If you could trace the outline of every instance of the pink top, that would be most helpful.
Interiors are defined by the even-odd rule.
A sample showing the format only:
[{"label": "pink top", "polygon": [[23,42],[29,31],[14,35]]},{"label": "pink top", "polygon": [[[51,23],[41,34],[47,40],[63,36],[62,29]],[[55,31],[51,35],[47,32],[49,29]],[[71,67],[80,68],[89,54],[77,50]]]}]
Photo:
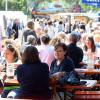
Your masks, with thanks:
[{"label": "pink top", "polygon": [[39,56],[42,62],[43,62],[47,63],[50,68],[51,63],[54,59],[54,50],[53,46],[47,45],[39,45],[41,46],[36,46],[39,52]]}]

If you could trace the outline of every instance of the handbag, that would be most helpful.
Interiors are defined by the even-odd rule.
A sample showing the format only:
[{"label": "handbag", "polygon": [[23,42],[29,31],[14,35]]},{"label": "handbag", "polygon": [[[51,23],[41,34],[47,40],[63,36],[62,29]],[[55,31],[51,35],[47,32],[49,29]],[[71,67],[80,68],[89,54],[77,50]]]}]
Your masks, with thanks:
[{"label": "handbag", "polygon": [[58,80],[58,84],[63,85],[69,84],[74,85],[80,85],[80,77],[77,72],[73,70],[74,71],[68,72],[66,72],[65,75]]},{"label": "handbag", "polygon": [[73,85],[80,85],[80,77],[77,72],[73,71],[71,71],[67,80],[67,83]]}]

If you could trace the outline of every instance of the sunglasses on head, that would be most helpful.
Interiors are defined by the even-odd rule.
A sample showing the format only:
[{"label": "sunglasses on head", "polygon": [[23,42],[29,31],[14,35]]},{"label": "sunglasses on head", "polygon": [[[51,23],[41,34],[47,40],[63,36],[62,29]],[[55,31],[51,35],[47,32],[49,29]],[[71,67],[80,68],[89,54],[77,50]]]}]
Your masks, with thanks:
[{"label": "sunglasses on head", "polygon": [[7,44],[6,47],[8,49],[12,51],[12,52],[15,51],[12,45],[11,44]]}]

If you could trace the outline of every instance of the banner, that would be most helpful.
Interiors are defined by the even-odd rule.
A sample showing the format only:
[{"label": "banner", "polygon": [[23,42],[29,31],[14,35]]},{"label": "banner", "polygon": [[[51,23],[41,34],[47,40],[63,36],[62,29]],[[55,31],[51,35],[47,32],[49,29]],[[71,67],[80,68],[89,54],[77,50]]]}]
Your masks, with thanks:
[{"label": "banner", "polygon": [[100,2],[100,0],[82,0],[83,3],[95,3],[99,4]]},{"label": "banner", "polygon": [[87,5],[94,6],[100,8],[100,0],[82,0],[82,4],[83,3]]}]

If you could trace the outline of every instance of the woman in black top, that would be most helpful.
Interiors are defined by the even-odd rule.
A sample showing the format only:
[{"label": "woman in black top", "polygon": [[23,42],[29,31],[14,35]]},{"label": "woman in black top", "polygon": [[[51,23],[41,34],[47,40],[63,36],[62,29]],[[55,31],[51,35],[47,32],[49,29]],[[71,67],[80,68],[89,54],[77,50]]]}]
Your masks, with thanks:
[{"label": "woman in black top", "polygon": [[51,64],[50,71],[50,75],[52,79],[53,77],[57,80],[60,81],[64,81],[63,78],[64,80],[64,75],[67,73],[69,73],[74,70],[74,65],[72,60],[70,60],[72,59],[68,57],[68,46],[67,48],[66,44],[62,43],[58,43],[54,48],[55,49],[54,53],[55,59]]},{"label": "woman in black top", "polygon": [[[41,62],[39,58],[38,50],[34,47],[32,46],[28,46],[25,50],[23,54],[22,55],[22,62],[23,64],[17,67],[17,79],[20,85],[20,89],[15,90],[16,96],[15,94],[15,98],[38,98],[38,100],[49,100],[50,96],[49,83],[49,68],[47,64]],[[9,97],[13,96],[10,94],[12,93],[8,94],[8,98]]]}]

